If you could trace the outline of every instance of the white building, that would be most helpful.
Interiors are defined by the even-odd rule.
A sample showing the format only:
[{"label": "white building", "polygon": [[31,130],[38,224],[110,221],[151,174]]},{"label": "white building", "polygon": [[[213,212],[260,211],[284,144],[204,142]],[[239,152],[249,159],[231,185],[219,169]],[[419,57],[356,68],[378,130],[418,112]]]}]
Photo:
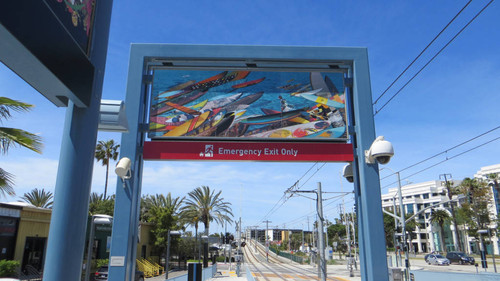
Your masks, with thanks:
[{"label": "white building", "polygon": [[[500,212],[500,199],[498,185],[496,188],[494,180],[490,179],[488,175],[497,175],[497,183],[500,184],[500,164],[495,164],[497,165],[493,165],[482,167],[476,173],[473,177],[487,182],[490,187],[490,191],[493,196],[491,203],[488,206],[491,218],[491,223],[489,226],[492,237],[491,241],[494,248],[495,254],[499,253],[499,243],[498,235],[494,235],[498,225],[497,224],[496,218],[500,218],[499,214]],[[491,254],[491,246],[487,244],[487,252]]]},{"label": "white building", "polygon": [[[430,223],[431,207],[448,210],[451,203],[458,207],[457,202],[449,202],[444,181],[429,181],[425,182],[402,186],[402,190],[403,204],[406,214],[411,213],[416,214],[415,219],[418,225],[414,231],[407,237],[410,248],[417,252],[445,251],[455,250],[458,242],[457,234],[453,231],[450,231],[450,226],[445,227],[444,235],[445,247],[440,246],[439,231],[439,227]],[[398,188],[390,188],[387,193],[382,195],[382,206],[385,210],[392,211],[395,207],[399,211],[399,203]],[[460,184],[460,181],[453,181],[453,186]],[[452,199],[456,199],[455,195]]]},{"label": "white building", "polygon": [[[418,224],[417,228],[412,232],[408,238],[408,242],[411,248],[416,252],[447,251],[457,250],[459,235],[462,243],[465,247],[464,251],[469,253],[478,251],[478,241],[473,237],[469,237],[464,229],[459,226],[459,234],[455,233],[452,223],[447,223],[444,228],[444,248],[441,244],[439,237],[439,226],[430,224],[431,209],[444,209],[451,215],[451,204],[458,208],[466,196],[452,197],[456,201],[449,202],[444,181],[428,181],[424,182],[402,186],[403,205],[406,213],[414,213]],[[495,187],[493,180],[489,179],[488,175],[493,174],[499,175],[498,182],[500,185],[500,164],[480,168],[474,177],[488,182],[493,196],[491,203],[489,206],[492,224],[488,227],[492,230],[492,236],[491,242],[486,246],[488,254],[494,251],[495,254],[499,254],[499,239],[494,233],[493,229],[497,229],[496,219],[499,215],[500,211],[500,198],[499,191]],[[394,207],[399,211],[399,197],[397,188],[390,188],[387,193],[382,195],[382,207],[388,211],[393,212]],[[453,180],[453,186],[459,185],[461,181]],[[483,239],[488,241],[487,235]],[[427,208],[431,206],[435,206],[432,208]]]}]

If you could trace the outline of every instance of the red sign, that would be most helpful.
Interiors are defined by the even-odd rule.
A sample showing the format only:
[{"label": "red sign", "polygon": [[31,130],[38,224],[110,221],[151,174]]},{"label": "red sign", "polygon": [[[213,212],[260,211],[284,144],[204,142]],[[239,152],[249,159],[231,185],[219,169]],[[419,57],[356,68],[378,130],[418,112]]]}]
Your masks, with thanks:
[{"label": "red sign", "polygon": [[275,161],[292,162],[296,161],[303,162],[348,162],[353,161],[353,148],[351,144],[339,143],[303,143],[299,142],[289,143],[267,142],[223,142],[177,141],[151,141],[144,144],[143,156],[144,160],[212,160],[219,161],[223,160],[240,161]]}]

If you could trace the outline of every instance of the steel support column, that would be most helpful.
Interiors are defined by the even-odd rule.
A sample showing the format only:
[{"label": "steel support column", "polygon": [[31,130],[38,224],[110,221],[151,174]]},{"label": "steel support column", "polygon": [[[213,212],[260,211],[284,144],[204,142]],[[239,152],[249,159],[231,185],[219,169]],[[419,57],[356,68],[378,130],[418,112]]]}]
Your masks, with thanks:
[{"label": "steel support column", "polygon": [[89,108],[77,108],[73,102],[69,101],[63,132],[57,178],[54,195],[54,201],[49,232],[46,257],[44,267],[43,280],[49,281],[56,280],[80,280],[81,277],[88,217],[88,208],[94,159],[99,113],[107,50],[110,18],[112,5],[112,1],[101,1],[96,5],[92,48],[90,59],[95,68],[90,104]]},{"label": "steel support column", "polygon": [[361,220],[359,238],[363,245],[360,253],[365,263],[362,267],[365,271],[362,275],[362,280],[388,280],[388,272],[386,254],[385,234],[383,224],[380,184],[378,168],[378,164],[367,164],[365,161],[365,150],[368,150],[375,139],[375,131],[370,80],[367,50],[359,51],[353,62],[353,111],[355,122],[355,156],[357,161],[358,174],[355,178],[355,185],[359,188],[357,191],[358,213]]}]

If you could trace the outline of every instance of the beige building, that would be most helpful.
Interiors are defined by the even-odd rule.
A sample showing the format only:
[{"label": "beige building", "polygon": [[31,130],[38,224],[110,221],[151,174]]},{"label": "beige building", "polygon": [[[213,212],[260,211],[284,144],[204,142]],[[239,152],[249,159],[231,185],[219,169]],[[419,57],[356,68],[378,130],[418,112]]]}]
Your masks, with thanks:
[{"label": "beige building", "polygon": [[[13,202],[11,203],[0,203],[0,259],[15,260],[20,261],[22,271],[29,265],[40,271],[43,270],[52,209],[38,208],[22,202]],[[98,258],[107,258],[108,239],[111,235],[111,226],[96,226],[96,240],[94,246],[94,255]],[[150,257],[153,246],[150,240],[150,231],[152,227],[150,223],[140,223],[140,230],[139,241],[137,245],[137,257]]]}]

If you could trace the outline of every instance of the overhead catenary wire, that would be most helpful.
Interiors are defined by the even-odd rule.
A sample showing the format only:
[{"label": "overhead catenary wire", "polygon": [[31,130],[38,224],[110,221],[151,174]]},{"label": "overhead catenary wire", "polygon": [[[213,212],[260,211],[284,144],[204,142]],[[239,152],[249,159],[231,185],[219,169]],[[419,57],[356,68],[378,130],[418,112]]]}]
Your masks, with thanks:
[{"label": "overhead catenary wire", "polygon": [[373,105],[377,104],[377,103],[387,92],[403,75],[423,54],[437,39],[454,21],[465,9],[472,1],[472,0],[468,1],[465,5],[446,25],[427,45],[413,60],[397,77],[382,93],[373,103]]},{"label": "overhead catenary wire", "polygon": [[326,165],[326,162],[318,168],[316,170],[299,188],[298,186],[299,182],[320,162],[315,162],[294,184],[288,188],[286,190],[280,199],[275,204],[271,209],[260,221],[264,221],[265,220],[272,214],[282,207],[284,204],[292,195],[291,195],[287,197],[286,193],[291,191],[295,188],[299,189],[305,185],[314,175]]},{"label": "overhead catenary wire", "polygon": [[[500,126],[496,126],[498,127],[493,128],[482,133],[478,135],[464,141],[456,145],[441,152],[435,154],[429,157],[424,159],[404,168],[399,170],[398,172],[401,172],[409,169],[426,162],[443,154],[446,154],[451,151],[468,143],[481,137],[500,129]],[[392,173],[380,179],[381,180],[383,180],[395,174],[396,173]]]},{"label": "overhead catenary wire", "polygon": [[[284,224],[295,224],[302,221],[302,220],[307,218],[309,216],[317,214],[315,210],[308,213],[290,221],[289,221]],[[335,208],[326,209],[327,206],[331,205],[336,202],[337,202],[342,198],[340,197],[338,198],[337,198],[331,202],[328,203],[323,206],[324,208],[324,212],[327,213],[335,209]],[[348,203],[353,202],[354,202],[353,198],[352,200],[345,201]],[[349,194],[346,194],[342,196],[345,196]],[[311,197],[310,199],[312,199]]]},{"label": "overhead catenary wire", "polygon": [[[409,178],[425,171],[432,168],[445,162],[453,159],[462,155],[470,152],[483,146],[498,140],[500,140],[500,137],[497,137],[493,139],[462,152],[455,155],[447,158],[439,162],[432,165],[412,174],[407,176],[403,178],[400,179],[402,180],[410,179]],[[397,183],[397,181],[396,181],[381,188],[383,189],[393,184]]]},{"label": "overhead catenary wire", "polygon": [[431,59],[412,76],[395,94],[391,96],[391,98],[384,103],[379,109],[375,111],[374,116],[375,116],[393,100],[402,90],[428,66],[438,55],[456,39],[477,17],[495,0],[492,0],[486,4],[471,20],[444,45]]}]

